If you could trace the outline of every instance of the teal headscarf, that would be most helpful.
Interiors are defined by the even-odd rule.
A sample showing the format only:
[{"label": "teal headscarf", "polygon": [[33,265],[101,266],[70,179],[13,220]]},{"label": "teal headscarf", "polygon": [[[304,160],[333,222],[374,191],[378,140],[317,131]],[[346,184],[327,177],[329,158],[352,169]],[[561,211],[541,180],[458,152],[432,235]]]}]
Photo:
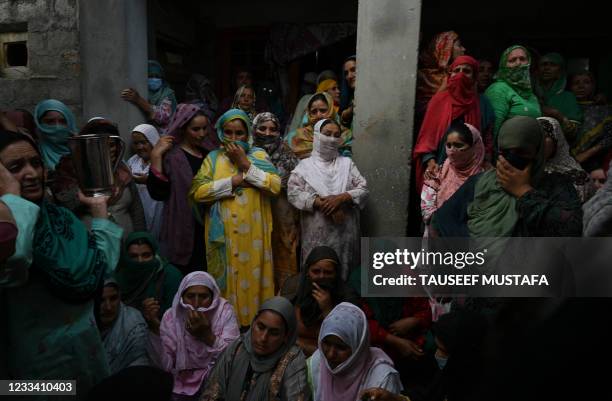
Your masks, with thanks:
[{"label": "teal headscarf", "polygon": [[[216,201],[210,208],[209,213],[210,221],[208,227],[208,236],[207,259],[209,271],[216,280],[221,290],[224,290],[226,285],[226,269],[225,236],[224,225],[221,215],[221,201]],[[244,123],[248,133],[248,141],[232,141],[236,144],[243,148],[249,160],[253,165],[267,173],[278,174],[278,172],[270,160],[265,150],[251,145],[251,123],[247,114],[243,111],[239,109],[230,109],[221,116],[218,120],[215,127],[219,141],[225,145],[232,142],[225,137],[223,127],[228,123],[234,120],[240,120]],[[193,180],[191,189],[189,195],[191,199],[200,186],[210,181],[210,177],[206,177],[198,173]],[[226,151],[222,148],[213,151],[209,153],[213,170],[212,174],[214,177],[214,171],[218,155]],[[239,188],[235,191],[239,196],[243,190]],[[197,208],[193,208],[197,213]]]},{"label": "teal headscarf", "polygon": [[176,97],[174,91],[170,88],[165,79],[165,76],[163,68],[160,63],[154,60],[148,60],[148,74],[150,75],[154,74],[159,76],[162,80],[162,86],[156,91],[148,90],[148,102],[156,106],[157,106],[166,98],[170,99],[172,103],[172,112],[175,113],[177,105]]},{"label": "teal headscarf", "polygon": [[538,95],[545,105],[552,107],[560,111],[566,117],[571,120],[578,122],[583,122],[583,112],[576,99],[574,94],[570,91],[566,91],[567,79],[567,72],[566,63],[563,57],[558,53],[549,53],[541,57],[541,61],[547,61],[560,67],[560,77],[553,83],[549,89],[545,89],[539,81],[536,82],[535,88]]},{"label": "teal headscarf", "polygon": [[[42,158],[46,168],[49,170],[55,170],[56,165],[58,164],[62,156],[70,154],[70,150],[68,146],[68,138],[77,132],[74,115],[66,105],[60,101],[52,99],[48,99],[39,103],[36,107],[34,112],[35,122],[38,129],[40,139],[39,144]],[[43,115],[50,111],[55,111],[61,114],[65,119],[67,123],[67,127],[42,124],[41,119]]]},{"label": "teal headscarf", "polygon": [[[531,56],[528,50],[524,46],[516,45],[510,47],[504,51],[500,59],[499,67],[495,77],[496,81],[501,81],[506,83],[516,91],[522,98],[527,99],[533,94],[530,73]],[[509,54],[516,49],[523,49],[528,58],[529,62],[527,65],[523,65],[516,67],[507,67],[507,62]]]}]

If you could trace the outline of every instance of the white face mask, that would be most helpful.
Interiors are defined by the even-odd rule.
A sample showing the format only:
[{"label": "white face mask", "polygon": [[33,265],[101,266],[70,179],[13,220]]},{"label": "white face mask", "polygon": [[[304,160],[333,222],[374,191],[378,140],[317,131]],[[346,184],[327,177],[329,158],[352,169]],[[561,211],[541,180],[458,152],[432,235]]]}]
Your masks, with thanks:
[{"label": "white face mask", "polygon": [[341,142],[341,138],[329,137],[322,134],[318,132],[315,132],[314,135],[313,152],[318,154],[320,158],[326,161],[331,161],[338,157],[338,150],[340,146]]}]

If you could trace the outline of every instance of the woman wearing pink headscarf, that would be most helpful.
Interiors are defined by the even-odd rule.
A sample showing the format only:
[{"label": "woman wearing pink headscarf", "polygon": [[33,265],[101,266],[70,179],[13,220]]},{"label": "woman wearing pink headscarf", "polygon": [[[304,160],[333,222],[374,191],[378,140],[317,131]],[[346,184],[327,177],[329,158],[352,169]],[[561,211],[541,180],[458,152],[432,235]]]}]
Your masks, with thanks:
[{"label": "woman wearing pink headscarf", "polygon": [[446,159],[441,167],[432,178],[425,181],[421,194],[421,210],[424,222],[427,226],[432,215],[439,207],[451,197],[468,178],[483,171],[483,166],[485,155],[485,149],[480,132],[472,125],[465,123],[458,123],[451,126],[447,132],[445,142]]},{"label": "woman wearing pink headscarf", "polygon": [[308,366],[309,381],[313,386],[314,401],[358,401],[363,390],[371,388],[381,388],[398,395],[402,389],[399,373],[395,369],[392,361],[380,348],[370,347],[370,338],[367,318],[362,310],[353,304],[344,302],[337,305],[323,321],[320,330],[318,342],[319,348],[307,362]]},{"label": "woman wearing pink headscarf", "polygon": [[220,294],[219,288],[211,275],[201,271],[196,271],[187,275],[182,281],[174,299],[172,307],[164,314],[160,329],[160,335],[163,349],[162,354],[162,364],[164,369],[174,375],[173,400],[197,400],[202,386],[222,352],[240,335],[236,317],[232,307]]}]

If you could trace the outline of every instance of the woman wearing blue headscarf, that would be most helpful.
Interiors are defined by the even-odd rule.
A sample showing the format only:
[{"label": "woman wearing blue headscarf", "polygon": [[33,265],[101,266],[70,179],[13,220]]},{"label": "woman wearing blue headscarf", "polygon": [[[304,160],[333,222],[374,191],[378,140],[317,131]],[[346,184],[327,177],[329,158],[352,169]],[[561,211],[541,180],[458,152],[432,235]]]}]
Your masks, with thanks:
[{"label": "woman wearing blue headscarf", "polygon": [[166,129],[172,118],[177,106],[177,103],[174,91],[170,88],[167,82],[164,78],[164,72],[160,63],[153,60],[148,60],[148,99],[144,99],[135,89],[129,88],[122,91],[121,97],[125,100],[137,106],[145,115],[148,121],[155,125],[161,134],[166,134]]},{"label": "woman wearing blue headscarf", "polygon": [[70,110],[64,103],[54,99],[48,99],[41,102],[36,106],[34,114],[38,133],[41,155],[46,168],[50,171],[54,171],[61,158],[66,155],[70,155],[70,150],[68,146],[68,138],[77,132],[74,114]]},{"label": "woman wearing blue headscarf", "polygon": [[205,237],[208,271],[217,281],[224,297],[235,306],[241,326],[248,326],[255,316],[261,303],[274,295],[274,290],[271,236],[272,228],[272,216],[270,196],[277,196],[281,189],[281,178],[264,150],[250,145],[250,120],[246,113],[238,109],[230,109],[217,120],[216,131],[222,147],[209,153],[193,181],[189,196],[193,203],[203,203],[207,208],[205,219]]}]

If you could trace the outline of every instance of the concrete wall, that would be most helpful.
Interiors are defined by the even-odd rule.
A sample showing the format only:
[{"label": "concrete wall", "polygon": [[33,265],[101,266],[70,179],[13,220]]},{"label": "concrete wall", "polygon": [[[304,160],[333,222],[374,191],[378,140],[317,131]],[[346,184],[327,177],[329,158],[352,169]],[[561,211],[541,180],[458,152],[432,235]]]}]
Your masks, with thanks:
[{"label": "concrete wall", "polygon": [[98,1],[82,1],[80,11],[80,50],[82,62],[82,75],[83,113],[86,119],[96,116],[106,117],[118,123],[122,136],[129,141],[131,130],[135,125],[144,122],[144,115],[133,105],[124,101],[120,97],[121,91],[126,88],[135,88],[145,99],[147,95],[147,13],[146,0],[100,0]]},{"label": "concrete wall", "polygon": [[28,67],[26,75],[19,79],[8,78],[0,76],[0,109],[24,108],[32,111],[39,101],[51,97],[62,101],[68,105],[80,120],[81,113],[80,70],[78,20],[78,11],[79,5],[77,0],[0,0],[0,32],[12,32],[16,28],[27,26],[28,58]]},{"label": "concrete wall", "polygon": [[357,57],[357,84],[355,98],[356,111],[354,125],[354,159],[358,167],[367,180],[371,195],[364,213],[363,236],[403,236],[407,233],[410,165],[413,131],[413,116],[419,30],[421,10],[421,0],[398,1],[394,0],[360,0],[358,12]]}]

